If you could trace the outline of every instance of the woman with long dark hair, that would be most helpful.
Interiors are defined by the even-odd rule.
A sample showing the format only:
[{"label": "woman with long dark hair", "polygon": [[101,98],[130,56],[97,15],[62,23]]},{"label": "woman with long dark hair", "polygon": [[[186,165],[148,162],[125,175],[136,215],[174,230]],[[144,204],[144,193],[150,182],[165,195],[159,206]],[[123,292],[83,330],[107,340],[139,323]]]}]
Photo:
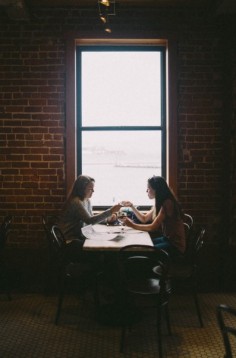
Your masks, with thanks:
[{"label": "woman with long dark hair", "polygon": [[153,176],[147,180],[147,191],[149,199],[155,199],[155,205],[146,213],[140,212],[130,201],[122,201],[122,206],[131,207],[135,215],[141,223],[139,225],[128,218],[124,219],[124,224],[135,229],[150,232],[161,231],[160,236],[152,239],[155,246],[159,248],[169,249],[176,252],[184,253],[186,245],[185,238],[185,233],[183,221],[183,215],[181,207],[175,195],[163,177],[157,176]]}]

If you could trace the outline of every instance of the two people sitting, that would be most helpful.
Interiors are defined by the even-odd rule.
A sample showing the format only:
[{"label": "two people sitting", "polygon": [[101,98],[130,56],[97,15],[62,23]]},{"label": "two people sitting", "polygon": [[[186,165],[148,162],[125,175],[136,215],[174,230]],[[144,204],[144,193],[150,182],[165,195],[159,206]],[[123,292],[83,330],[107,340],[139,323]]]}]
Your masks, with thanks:
[{"label": "two people sitting", "polygon": [[85,225],[100,223],[105,220],[109,223],[116,221],[117,217],[116,213],[123,207],[130,207],[138,219],[140,223],[138,224],[128,218],[124,218],[124,224],[137,230],[152,232],[160,231],[160,234],[152,239],[155,247],[167,249],[173,253],[184,253],[186,244],[185,239],[185,233],[183,221],[183,214],[181,206],[173,192],[163,178],[159,176],[154,176],[147,181],[147,193],[149,198],[155,200],[154,206],[145,214],[141,212],[129,201],[123,201],[98,214],[94,215],[92,209],[91,198],[94,191],[95,180],[89,176],[85,175],[80,175],[75,181],[71,191],[61,213],[60,219],[58,224],[65,236],[68,248],[75,256],[77,251],[81,255],[84,239],[81,233],[81,228]]}]

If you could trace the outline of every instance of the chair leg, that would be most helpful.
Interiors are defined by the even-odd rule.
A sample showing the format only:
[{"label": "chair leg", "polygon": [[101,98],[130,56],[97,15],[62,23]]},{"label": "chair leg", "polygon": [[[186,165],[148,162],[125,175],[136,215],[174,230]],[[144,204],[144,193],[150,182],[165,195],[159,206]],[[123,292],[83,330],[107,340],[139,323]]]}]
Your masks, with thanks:
[{"label": "chair leg", "polygon": [[11,296],[11,288],[9,280],[7,277],[7,275],[5,275],[4,280],[5,280],[6,292],[8,300],[11,301],[12,297]]},{"label": "chair leg", "polygon": [[224,358],[233,358],[232,351],[231,352],[231,347],[228,335],[227,334],[225,331],[222,331],[223,341],[224,341],[225,353]]},{"label": "chair leg", "polygon": [[101,271],[97,274],[95,274],[95,277],[93,285],[94,289],[93,290],[93,297],[95,305],[95,306],[98,310],[101,306],[101,288],[103,276],[103,272]]},{"label": "chair leg", "polygon": [[169,335],[172,335],[172,333],[170,321],[169,308],[168,303],[167,303],[164,308],[165,310],[165,312],[167,327]]},{"label": "chair leg", "polygon": [[7,294],[8,301],[11,301],[12,299],[11,295],[9,290],[8,289]]},{"label": "chair leg", "polygon": [[157,311],[157,340],[158,348],[159,358],[161,358],[163,357],[162,350],[162,334],[161,330],[162,322],[162,306],[161,308],[158,304]]},{"label": "chair leg", "polygon": [[123,325],[122,328],[121,336],[120,345],[120,353],[123,353],[124,351],[125,336],[126,334],[126,325]]},{"label": "chair leg", "polygon": [[0,275],[1,275],[0,279],[3,284],[5,292],[6,292],[7,299],[10,301],[12,299],[11,294],[11,290],[10,279],[7,274],[6,269],[3,265],[1,265],[0,270]]},{"label": "chair leg", "polygon": [[196,269],[195,268],[192,278],[192,289],[194,301],[198,318],[200,325],[201,329],[203,326],[203,322],[200,307],[198,298],[197,281]]},{"label": "chair leg", "polygon": [[57,313],[56,311],[55,323],[57,326],[59,318],[61,310],[63,300],[64,296],[64,294],[62,293],[60,293],[58,300]]},{"label": "chair leg", "polygon": [[65,278],[63,278],[60,289],[59,293],[58,302],[57,310],[55,318],[55,323],[57,326],[59,318],[61,311],[63,301],[64,297],[65,285]]},{"label": "chair leg", "polygon": [[193,294],[194,296],[194,300],[197,313],[198,318],[200,325],[201,329],[204,325],[203,324],[202,316],[201,314],[199,302],[197,293],[195,290]]}]

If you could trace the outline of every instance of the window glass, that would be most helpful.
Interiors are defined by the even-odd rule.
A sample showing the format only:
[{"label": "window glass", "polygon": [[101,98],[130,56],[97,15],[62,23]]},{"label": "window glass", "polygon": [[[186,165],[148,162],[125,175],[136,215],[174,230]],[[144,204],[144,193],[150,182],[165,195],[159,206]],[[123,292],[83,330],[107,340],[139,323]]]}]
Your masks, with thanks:
[{"label": "window glass", "polygon": [[130,200],[137,205],[153,205],[146,193],[147,179],[154,175],[161,175],[162,160],[161,157],[161,131],[156,131],[91,131],[82,133],[82,156],[83,160],[82,167],[82,172],[93,177],[96,182],[92,202],[96,205],[100,206],[107,205],[112,205],[122,200]]},{"label": "window glass", "polygon": [[77,159],[78,175],[82,173],[92,176],[96,183],[92,201],[94,207],[109,206],[122,200],[131,200],[136,206],[148,206],[153,205],[146,193],[147,179],[154,175],[161,175],[165,177],[166,171],[166,137],[165,54],[165,46],[143,46],[78,46],[77,51]]},{"label": "window glass", "polygon": [[126,125],[135,126],[157,126],[161,124],[161,98],[160,94],[161,88],[160,61],[160,52],[124,52],[116,51],[108,52],[101,51],[97,52],[83,52],[81,61],[82,69],[82,126],[122,126]]}]

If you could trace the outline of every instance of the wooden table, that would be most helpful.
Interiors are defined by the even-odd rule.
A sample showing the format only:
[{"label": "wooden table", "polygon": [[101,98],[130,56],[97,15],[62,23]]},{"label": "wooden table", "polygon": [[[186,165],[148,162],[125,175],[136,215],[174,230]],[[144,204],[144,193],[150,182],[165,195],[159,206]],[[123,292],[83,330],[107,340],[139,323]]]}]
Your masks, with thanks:
[{"label": "wooden table", "polygon": [[[97,234],[99,233],[94,240],[92,239],[86,239],[83,246],[83,250],[94,251],[118,251],[122,247],[127,245],[136,244],[153,246],[153,243],[148,233],[148,232],[139,231],[125,226],[108,226],[100,224],[93,225],[93,227]],[[117,238],[109,240],[109,235],[114,236],[114,234],[117,234]],[[104,233],[104,236],[101,234]]]},{"label": "wooden table", "polygon": [[[120,249],[124,246],[134,244],[139,244],[153,246],[153,244],[148,232],[143,232],[124,226],[108,226],[100,224],[96,224],[91,227],[95,230],[95,239],[93,239],[93,232],[90,237],[91,238],[85,240],[83,247],[87,254],[91,253],[92,254],[101,255],[102,259],[99,260],[100,264],[102,262],[100,275],[97,276],[97,286],[99,288],[96,294],[98,302],[97,319],[100,323],[114,326],[115,325],[120,326],[122,317],[124,317],[124,302],[125,296],[120,284],[120,276],[117,261],[117,256]],[[107,299],[107,292],[110,293],[110,299]],[[126,317],[132,311],[129,308],[129,313],[125,313]]]}]

